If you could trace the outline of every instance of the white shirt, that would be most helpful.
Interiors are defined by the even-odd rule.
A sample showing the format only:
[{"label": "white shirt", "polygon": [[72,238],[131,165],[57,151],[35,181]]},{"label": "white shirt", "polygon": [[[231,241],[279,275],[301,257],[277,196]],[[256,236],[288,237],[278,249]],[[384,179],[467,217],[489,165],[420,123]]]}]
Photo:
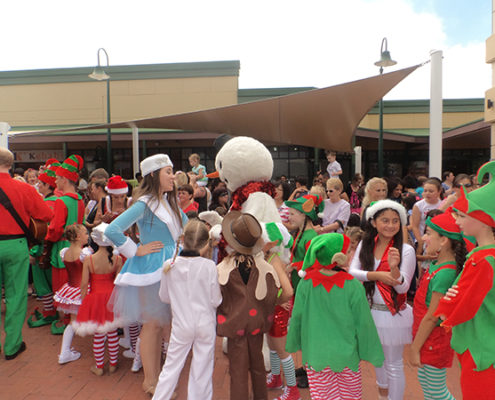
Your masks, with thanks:
[{"label": "white shirt", "polygon": [[[402,248],[401,259],[399,266],[401,276],[404,277],[404,283],[394,286],[397,293],[407,293],[411,282],[414,276],[416,265],[416,257],[414,248],[408,244],[403,244]],[[360,242],[350,265],[349,273],[357,279],[363,282],[369,281],[367,277],[368,271],[361,270],[361,264],[359,256],[361,250],[362,242]],[[375,290],[373,298],[373,304],[385,304],[379,290]],[[375,258],[374,269],[372,270],[376,271],[379,265],[381,260]]]},{"label": "white shirt", "polygon": [[[350,205],[346,200],[341,199],[335,203],[333,203],[327,198],[324,202],[324,208],[322,222],[322,226],[326,226],[331,224],[337,221],[337,220],[342,222],[344,229],[348,222],[350,215]],[[343,233],[343,229],[339,227],[335,232]]]},{"label": "white shirt", "polygon": [[161,300],[165,303],[171,304],[173,319],[173,325],[183,328],[191,328],[213,324],[216,324],[216,309],[222,301],[216,266],[213,261],[202,257],[186,257],[178,256],[172,265],[168,273],[162,274],[159,295]]},{"label": "white shirt", "polygon": [[426,218],[428,212],[434,209],[438,209],[441,206],[442,202],[439,198],[438,202],[432,204],[425,201],[427,200],[423,199],[414,204],[415,208],[416,206],[420,212],[421,220],[420,218],[419,230],[422,236],[425,232],[425,230],[426,224],[425,226]]},{"label": "white shirt", "polygon": [[339,174],[336,173],[343,170],[342,169],[340,163],[336,161],[333,162],[328,164],[327,169],[328,175],[329,173],[330,178],[335,177],[339,177]]}]

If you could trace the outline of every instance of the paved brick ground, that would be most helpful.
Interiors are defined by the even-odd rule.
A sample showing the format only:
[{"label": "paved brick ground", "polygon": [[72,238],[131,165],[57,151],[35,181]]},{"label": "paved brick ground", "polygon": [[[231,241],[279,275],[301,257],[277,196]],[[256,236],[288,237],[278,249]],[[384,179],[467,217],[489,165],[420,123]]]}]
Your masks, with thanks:
[{"label": "paved brick ground", "polygon": [[[115,374],[96,377],[88,370],[93,363],[91,338],[75,337],[73,346],[83,354],[80,360],[62,366],[57,363],[57,356],[62,337],[50,335],[49,327],[30,329],[26,325],[24,332],[24,339],[27,344],[27,350],[14,360],[8,361],[0,356],[0,400],[123,400],[131,400],[150,399],[141,391],[142,372],[134,373],[130,371],[131,361],[123,357],[119,358],[119,369]],[[227,359],[221,351],[221,343],[218,339],[215,356],[214,400],[227,400],[229,396],[229,380]],[[416,376],[415,370],[408,365],[406,360],[405,368],[407,384],[405,400],[418,400],[423,398]],[[377,399],[373,368],[364,362],[362,369],[364,400]],[[461,399],[459,384],[459,369],[457,363],[448,373],[448,386],[456,399]],[[178,386],[179,400],[185,400],[187,396],[187,364]],[[40,305],[35,299],[30,297],[29,302],[29,311]],[[302,390],[302,396],[304,400],[310,399],[308,390]],[[269,392],[269,399],[274,399],[281,391]]]}]

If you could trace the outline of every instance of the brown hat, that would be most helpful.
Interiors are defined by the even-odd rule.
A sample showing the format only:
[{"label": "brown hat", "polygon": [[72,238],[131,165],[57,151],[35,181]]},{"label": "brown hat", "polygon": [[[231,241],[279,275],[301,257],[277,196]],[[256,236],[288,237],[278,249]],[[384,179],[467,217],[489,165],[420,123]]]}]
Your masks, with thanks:
[{"label": "brown hat", "polygon": [[222,233],[226,241],[233,249],[239,253],[249,255],[254,255],[261,251],[264,243],[262,237],[262,229],[256,218],[250,214],[244,214],[239,211],[230,211],[224,218],[222,222]]}]

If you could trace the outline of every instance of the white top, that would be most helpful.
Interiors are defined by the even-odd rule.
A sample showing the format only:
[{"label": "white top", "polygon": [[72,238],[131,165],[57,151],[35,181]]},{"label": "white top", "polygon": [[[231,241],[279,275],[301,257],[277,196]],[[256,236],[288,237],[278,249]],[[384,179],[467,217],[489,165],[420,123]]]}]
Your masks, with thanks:
[{"label": "white top", "polygon": [[[333,203],[327,198],[324,202],[324,208],[322,222],[322,226],[326,226],[331,224],[337,221],[337,220],[342,222],[344,229],[347,225],[350,215],[350,204],[346,201],[342,199],[335,203]],[[335,232],[343,233],[343,229],[339,227]]]},{"label": "white top", "polygon": [[427,213],[433,209],[437,209],[441,206],[442,202],[439,198],[438,202],[432,204],[425,201],[427,200],[423,199],[414,204],[414,207],[416,207],[419,209],[421,217],[419,226],[419,230],[422,236],[424,234],[426,225],[425,226],[426,217]]},{"label": "white top", "polygon": [[162,273],[159,294],[161,300],[165,303],[170,303],[173,317],[173,324],[184,328],[188,327],[201,326],[212,324],[216,324],[216,309],[222,301],[216,266],[213,261],[202,257],[185,257],[179,256],[172,265],[168,273]]},{"label": "white top", "polygon": [[[407,293],[411,282],[414,276],[416,265],[416,257],[414,248],[408,244],[403,244],[402,249],[402,258],[399,266],[401,275],[404,279],[404,283],[394,286],[394,288],[398,294]],[[349,273],[357,279],[363,282],[369,281],[367,277],[368,271],[363,271],[361,268],[361,264],[359,259],[359,255],[361,250],[362,242],[360,242],[350,265]],[[385,304],[379,290],[375,290],[373,297],[373,304]],[[375,258],[374,271],[376,271],[379,265],[381,260]]]},{"label": "white top", "polygon": [[339,178],[339,174],[336,173],[343,170],[342,169],[340,163],[336,161],[333,162],[328,164],[327,169],[328,175],[329,173],[330,178],[335,177]]}]

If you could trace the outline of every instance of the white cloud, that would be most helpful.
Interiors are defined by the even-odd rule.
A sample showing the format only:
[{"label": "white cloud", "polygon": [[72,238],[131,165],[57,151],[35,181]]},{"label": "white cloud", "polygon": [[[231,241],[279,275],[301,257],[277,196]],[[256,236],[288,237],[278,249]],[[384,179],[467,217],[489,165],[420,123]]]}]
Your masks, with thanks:
[{"label": "white cloud", "polygon": [[[444,98],[483,97],[486,89],[490,87],[490,67],[484,63],[484,38],[467,46],[448,47],[441,17],[430,13],[414,11],[409,0],[308,0],[304,2],[292,0],[240,0],[126,1],[98,1],[72,2],[57,0],[43,2],[29,1],[3,2],[0,11],[4,16],[3,31],[8,33],[2,42],[3,55],[0,59],[0,70],[92,66],[96,61],[96,49],[104,46],[109,54],[111,64],[137,64],[237,59],[241,61],[240,87],[329,86],[378,74],[374,62],[378,60],[381,40],[386,35],[392,57],[399,63],[384,72],[428,61],[430,49],[441,49],[444,53]],[[429,64],[414,72],[385,98],[429,98]]]}]

